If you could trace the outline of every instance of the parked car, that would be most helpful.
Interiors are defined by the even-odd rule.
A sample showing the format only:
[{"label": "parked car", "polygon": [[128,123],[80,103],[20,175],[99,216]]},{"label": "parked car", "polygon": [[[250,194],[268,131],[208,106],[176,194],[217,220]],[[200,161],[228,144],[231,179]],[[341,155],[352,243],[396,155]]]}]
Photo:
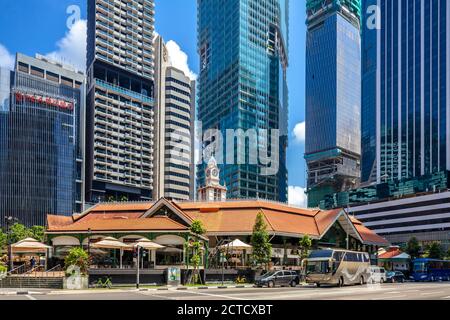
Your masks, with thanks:
[{"label": "parked car", "polygon": [[398,271],[392,271],[386,273],[386,278],[387,282],[393,283],[398,282],[402,283],[405,282],[406,278],[405,276],[402,272]]},{"label": "parked car", "polygon": [[370,266],[370,271],[371,275],[370,276],[369,283],[381,283],[381,284],[387,281],[386,273],[385,269],[380,267],[372,266],[371,268]]},{"label": "parked car", "polygon": [[256,280],[255,285],[259,287],[267,287],[272,288],[276,286],[287,286],[296,287],[300,283],[300,279],[298,274],[294,271],[282,270],[284,271],[275,271],[267,273],[260,278],[261,279]]}]

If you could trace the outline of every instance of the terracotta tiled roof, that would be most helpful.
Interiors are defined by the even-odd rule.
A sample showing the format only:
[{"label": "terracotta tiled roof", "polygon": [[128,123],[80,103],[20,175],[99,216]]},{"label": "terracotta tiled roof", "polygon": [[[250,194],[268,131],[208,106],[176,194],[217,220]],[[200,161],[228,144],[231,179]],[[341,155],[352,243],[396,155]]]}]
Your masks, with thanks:
[{"label": "terracotta tiled roof", "polygon": [[[252,233],[254,224],[259,211],[251,210],[235,210],[231,209],[229,210],[222,210],[212,213],[202,212],[194,210],[185,212],[195,220],[201,220],[208,232],[209,233]],[[274,231],[271,227],[267,220],[266,221],[268,227],[267,231]]]},{"label": "terracotta tiled roof", "polygon": [[175,231],[188,230],[188,228],[166,217],[154,217],[156,218],[140,219],[89,219],[80,221],[69,225],[61,226],[49,226],[48,231],[51,232],[83,232],[90,229],[94,232],[105,231],[143,231],[150,230],[161,231],[165,230],[170,231]]},{"label": "terracotta tiled roof", "polygon": [[324,211],[319,211],[315,216],[315,221],[317,225],[318,232],[319,234],[323,234],[330,226],[336,219],[338,216],[342,211],[341,209],[336,209],[338,210]]},{"label": "terracotta tiled roof", "polygon": [[[71,218],[49,216],[49,231],[84,231],[88,229],[100,231],[110,231],[121,230],[125,231],[140,230],[187,230],[188,228],[166,217],[152,217],[151,213],[161,206],[166,205],[176,214],[180,215],[186,221],[201,220],[210,234],[251,234],[258,213],[263,213],[270,233],[301,236],[306,234],[314,238],[320,238],[336,220],[343,211],[340,209],[327,211],[302,209],[266,201],[239,201],[217,202],[174,202],[162,199],[155,203],[128,203],[100,204],[87,211],[82,215],[74,218],[74,224]],[[350,216],[351,221],[363,241],[368,244],[387,245],[387,241],[364,226],[360,221]]]},{"label": "terracotta tiled roof", "polygon": [[393,248],[384,253],[379,255],[378,258],[381,259],[389,259],[398,256],[403,253],[399,248]]},{"label": "terracotta tiled roof", "polygon": [[52,215],[47,215],[47,226],[61,227],[64,226],[69,225],[73,223],[73,221],[72,217]]},{"label": "terracotta tiled roof", "polygon": [[313,217],[297,214],[292,214],[280,213],[279,211],[263,209],[263,212],[266,218],[274,230],[280,233],[308,235],[315,237],[319,237],[319,234],[315,220]]},{"label": "terracotta tiled roof", "polygon": [[352,219],[354,225],[356,229],[360,235],[363,241],[370,244],[384,246],[389,245],[389,242],[385,239],[366,227],[359,221],[355,219]]},{"label": "terracotta tiled roof", "polygon": [[315,216],[319,210],[315,209],[310,210],[293,207],[286,204],[272,202],[260,200],[256,201],[249,200],[247,201],[237,201],[215,202],[176,202],[177,206],[183,210],[203,210],[212,212],[214,209],[217,211],[221,209],[256,209],[267,209],[294,214],[293,213],[310,216]]}]

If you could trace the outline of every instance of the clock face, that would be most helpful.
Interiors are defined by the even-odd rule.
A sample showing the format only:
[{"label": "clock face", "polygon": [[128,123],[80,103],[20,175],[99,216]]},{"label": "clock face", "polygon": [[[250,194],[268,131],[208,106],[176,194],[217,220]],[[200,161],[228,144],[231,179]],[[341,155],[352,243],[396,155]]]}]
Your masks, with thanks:
[{"label": "clock face", "polygon": [[219,173],[217,169],[214,169],[212,172],[212,176],[216,178],[219,176]]}]

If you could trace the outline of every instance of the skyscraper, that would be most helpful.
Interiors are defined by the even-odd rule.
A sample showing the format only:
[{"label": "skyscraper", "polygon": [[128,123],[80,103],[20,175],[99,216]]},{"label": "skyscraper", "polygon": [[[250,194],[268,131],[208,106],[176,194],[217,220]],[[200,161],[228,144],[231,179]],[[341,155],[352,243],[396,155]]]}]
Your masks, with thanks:
[{"label": "skyscraper", "polygon": [[[388,180],[405,180],[442,171],[450,170],[450,107],[448,103],[450,92],[449,50],[450,40],[450,25],[447,21],[450,14],[450,6],[446,0],[433,0],[429,1],[413,0],[390,1],[379,0],[379,30],[364,30],[364,41],[371,49],[370,60],[370,68],[363,69],[363,92],[370,94],[372,102],[363,100],[363,109],[367,110],[363,115],[363,132],[367,132],[367,138],[374,142],[364,147],[362,157],[363,168],[362,175],[365,181],[379,184]],[[373,3],[367,1],[366,10]]]},{"label": "skyscraper", "polygon": [[[221,181],[228,189],[229,198],[259,198],[283,201],[287,201],[287,171],[286,164],[288,101],[286,73],[288,65],[289,21],[289,0],[198,0],[198,47],[201,71],[198,81],[198,117],[202,124],[203,132],[212,129],[219,130],[224,138],[222,155],[215,154],[221,173]],[[276,155],[275,163],[276,173],[267,174],[263,172],[260,161],[254,161],[257,155],[251,149],[256,146],[265,147]],[[235,144],[225,138],[228,130],[239,130],[248,133],[250,129],[258,135],[257,139],[247,139],[248,143],[242,141]],[[206,162],[198,167],[198,185],[205,185]],[[280,131],[276,141],[269,143],[264,131],[270,134],[273,129]],[[209,141],[220,149],[223,141]],[[245,159],[239,163],[238,158]]]},{"label": "skyscraper", "polygon": [[184,72],[173,67],[170,58],[169,53],[162,37],[157,36],[155,40],[155,94],[156,106],[155,110],[156,122],[156,141],[155,152],[157,158],[155,162],[154,195],[155,200],[163,197],[176,200],[193,200],[195,189],[194,142],[195,108],[195,81],[190,79]]},{"label": "skyscraper", "polygon": [[360,164],[361,142],[360,124],[361,102],[361,50],[360,27],[361,5],[359,0],[329,1],[307,0],[307,36],[306,59],[306,148],[305,157],[308,168],[308,206],[317,207],[325,195],[341,191],[356,186],[360,179]]},{"label": "skyscraper", "polygon": [[87,82],[88,86],[87,109],[87,168],[86,172],[87,186],[87,201],[94,202],[116,200],[147,200],[152,199],[154,155],[154,91],[153,87],[154,57],[153,43],[154,21],[154,0],[124,0],[120,1],[98,0],[88,0],[88,25]]},{"label": "skyscraper", "polygon": [[[47,214],[70,215],[83,210],[84,194],[84,133],[85,77],[83,73],[40,57],[34,58],[17,53],[15,70],[12,74],[8,71],[1,71],[0,80],[2,82],[0,95],[0,222],[6,216],[12,216],[27,226],[39,225],[45,226]],[[10,92],[6,89],[9,82]]]}]

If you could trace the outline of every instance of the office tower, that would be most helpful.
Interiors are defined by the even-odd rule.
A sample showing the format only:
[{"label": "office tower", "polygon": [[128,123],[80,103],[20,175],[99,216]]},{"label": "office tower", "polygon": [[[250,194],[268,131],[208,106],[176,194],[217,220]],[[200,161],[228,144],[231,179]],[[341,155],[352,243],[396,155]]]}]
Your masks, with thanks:
[{"label": "office tower", "polygon": [[195,104],[195,81],[191,80],[184,72],[173,67],[171,63],[170,56],[162,37],[157,36],[155,40],[155,102],[156,134],[155,155],[156,153],[154,187],[154,200],[162,197],[175,200],[193,200],[195,188],[194,146]]},{"label": "office tower", "polygon": [[[287,202],[287,176],[286,159],[288,116],[288,95],[286,73],[288,65],[289,21],[289,0],[198,0],[198,49],[200,57],[200,75],[198,81],[198,117],[202,124],[203,134],[212,129],[219,130],[224,139],[222,146],[218,140],[203,141],[207,147],[213,146],[215,150],[224,150],[219,154],[215,154],[222,175],[221,182],[227,186],[229,198],[260,198]],[[256,146],[270,150],[277,156],[272,164],[275,172],[265,172],[260,152],[252,150]],[[248,134],[252,130],[258,135],[257,140],[249,138],[234,144],[231,138],[227,140],[227,130],[233,130],[237,135],[239,129]],[[198,167],[198,185],[205,185],[206,162]],[[270,138],[265,137],[265,132],[275,134]],[[272,142],[272,137],[277,137],[276,142]],[[207,155],[203,162],[210,161]],[[274,130],[280,130],[278,137]]]},{"label": "office tower", "polygon": [[419,0],[407,1],[392,1],[378,0],[380,15],[380,30],[364,31],[365,41],[370,48],[376,48],[376,53],[372,52],[371,56],[376,56],[377,60],[371,62],[371,68],[364,73],[363,92],[370,93],[372,102],[363,101],[363,108],[368,110],[363,115],[363,130],[368,132],[371,140],[376,142],[365,148],[362,156],[364,180],[372,177],[369,182],[381,183],[392,180],[410,179],[450,169],[450,117],[448,98],[450,94],[449,63],[450,26],[447,22],[450,12],[448,1],[442,0],[423,1]]},{"label": "office tower", "polygon": [[84,135],[85,77],[83,73],[41,57],[33,58],[17,53],[15,70],[11,76],[2,70],[0,80],[4,83],[10,82],[10,95],[7,91],[7,85],[2,85],[0,119],[0,216],[2,223],[5,216],[14,216],[19,222],[29,226],[46,224],[46,214],[69,215],[83,210],[84,194]]},{"label": "office tower", "polygon": [[153,43],[154,21],[154,0],[124,0],[120,1],[98,0],[88,0],[88,11],[87,83],[88,87],[87,106],[87,162],[86,177],[87,201],[95,203],[101,201],[142,200],[150,200],[152,196],[154,149],[154,99],[153,78],[154,60]]},{"label": "office tower", "polygon": [[361,39],[362,46],[361,55],[362,53],[361,70],[362,71],[361,104],[361,185],[368,185],[373,184],[376,180],[376,173],[377,169],[376,164],[376,143],[377,139],[376,128],[376,101],[377,103],[376,90],[377,58],[377,25],[381,21],[378,21],[377,0],[362,0],[362,25],[361,29],[362,41]]},{"label": "office tower", "polygon": [[361,111],[361,63],[360,14],[361,8],[359,0],[329,1],[307,0],[307,36],[306,59],[306,148],[305,157],[308,168],[308,205],[315,208],[326,195],[345,190],[358,185],[360,179],[361,121],[360,115]]}]

